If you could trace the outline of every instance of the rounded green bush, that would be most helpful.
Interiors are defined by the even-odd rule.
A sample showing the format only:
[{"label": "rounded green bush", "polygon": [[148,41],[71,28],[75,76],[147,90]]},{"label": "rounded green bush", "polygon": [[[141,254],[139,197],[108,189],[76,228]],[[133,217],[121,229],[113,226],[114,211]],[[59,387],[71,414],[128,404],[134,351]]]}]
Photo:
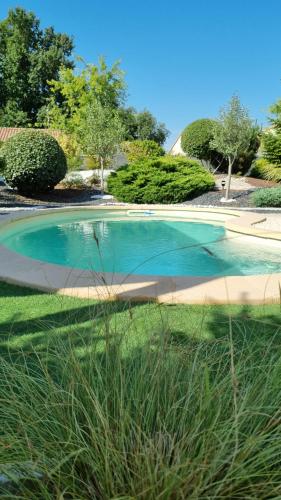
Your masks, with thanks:
[{"label": "rounded green bush", "polygon": [[278,188],[273,187],[275,188],[270,188],[260,189],[254,192],[251,196],[251,202],[257,207],[281,207],[281,187],[276,187]]},{"label": "rounded green bush", "polygon": [[13,188],[17,188],[18,192],[25,195],[34,195],[38,193],[43,193],[53,189],[55,185],[63,179],[67,170],[67,164],[65,155],[62,149],[54,138],[47,133],[31,130],[18,133],[5,142],[1,150],[1,154],[4,159],[4,176],[7,183]]},{"label": "rounded green bush", "polygon": [[137,161],[143,159],[148,158],[153,159],[159,157],[164,156],[165,152],[163,148],[159,144],[152,140],[135,140],[133,141],[127,141],[123,142],[121,146],[122,150],[125,154],[129,163]]},{"label": "rounded green bush", "polygon": [[213,175],[204,169],[198,162],[181,157],[175,157],[165,156],[165,157],[152,160],[140,160],[134,163],[122,167],[108,177],[108,191],[121,201],[136,203],[178,203],[190,199],[211,189],[215,183]]},{"label": "rounded green bush", "polygon": [[206,118],[197,120],[188,125],[184,130],[181,137],[181,146],[184,152],[188,155],[192,157],[197,158],[201,160],[211,161],[214,154],[217,154],[210,145],[210,143],[213,138],[213,134],[214,120],[208,119]]}]

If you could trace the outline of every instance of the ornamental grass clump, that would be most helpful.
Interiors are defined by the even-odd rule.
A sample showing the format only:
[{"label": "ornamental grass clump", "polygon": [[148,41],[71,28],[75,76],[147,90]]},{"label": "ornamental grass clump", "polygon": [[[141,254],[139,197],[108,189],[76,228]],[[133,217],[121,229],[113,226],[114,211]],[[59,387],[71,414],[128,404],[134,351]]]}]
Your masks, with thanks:
[{"label": "ornamental grass clump", "polygon": [[[238,342],[232,332],[235,324],[229,317],[229,332],[225,327],[225,336],[216,339],[204,338],[197,330],[194,337],[172,330],[158,304],[150,313],[159,316],[158,330],[146,332],[147,337],[138,337],[148,319],[135,316],[132,306],[127,305],[129,322],[124,333],[116,329],[116,322],[105,313],[113,307],[105,304],[102,316],[92,319],[93,333],[89,335],[73,331],[53,342],[51,328],[49,348],[16,353],[14,349],[1,359],[0,418],[1,431],[0,472],[4,481],[0,482],[0,491],[3,498],[54,499],[129,499],[242,498],[279,498],[281,494],[280,414],[281,400],[281,358],[278,348],[271,349],[272,340],[261,346],[261,341],[254,346],[246,323],[237,325]],[[262,325],[257,324],[262,335]]]},{"label": "ornamental grass clump", "polygon": [[252,167],[250,173],[251,176],[271,181],[278,183],[281,183],[281,165],[272,164],[268,162],[269,161],[265,158],[260,158],[254,162]]}]

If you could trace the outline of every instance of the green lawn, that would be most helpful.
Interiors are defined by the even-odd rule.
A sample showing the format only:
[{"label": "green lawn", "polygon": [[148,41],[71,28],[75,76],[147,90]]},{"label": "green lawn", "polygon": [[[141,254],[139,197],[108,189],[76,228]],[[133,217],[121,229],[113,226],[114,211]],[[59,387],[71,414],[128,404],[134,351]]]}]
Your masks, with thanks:
[{"label": "green lawn", "polygon": [[75,347],[93,343],[103,345],[105,333],[109,329],[111,335],[120,335],[128,337],[128,347],[143,344],[152,335],[163,331],[170,334],[175,342],[191,339],[205,339],[211,342],[228,334],[229,322],[229,314],[232,318],[234,333],[237,342],[248,342],[262,345],[274,342],[280,343],[276,332],[281,326],[281,305],[263,306],[219,306],[157,305],[152,303],[100,302],[49,294],[0,282],[0,351],[3,355],[8,350],[10,354],[19,350],[28,351],[32,348],[43,349],[57,339],[71,338]]},{"label": "green lawn", "polygon": [[259,307],[239,306],[164,306],[151,303],[97,302],[41,293],[37,291],[0,283],[0,473],[10,480],[0,485],[0,493],[2,498],[55,499],[181,500],[187,498],[201,499],[222,498],[281,498],[281,317],[279,305]]}]

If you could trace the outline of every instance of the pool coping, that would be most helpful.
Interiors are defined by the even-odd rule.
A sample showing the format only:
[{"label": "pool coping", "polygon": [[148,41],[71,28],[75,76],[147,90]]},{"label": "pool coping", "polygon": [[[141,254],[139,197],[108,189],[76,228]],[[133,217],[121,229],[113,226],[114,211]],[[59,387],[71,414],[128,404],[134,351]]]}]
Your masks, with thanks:
[{"label": "pool coping", "polygon": [[[67,295],[104,300],[137,300],[141,301],[150,300],[167,303],[204,304],[255,304],[280,303],[281,272],[269,275],[229,276],[220,277],[208,276],[180,276],[176,277],[113,273],[88,271],[48,263],[25,257],[0,245],[0,279],[7,282],[39,289],[44,291]],[[205,221],[219,220],[231,234],[258,238],[257,242],[265,239],[281,245],[281,233],[276,231],[268,231],[254,226],[266,220],[266,214],[234,211],[230,209],[195,208],[183,206],[155,205],[122,205],[102,206],[91,206],[54,208],[6,214],[0,223],[0,227],[4,224],[21,219],[41,215],[46,215],[55,211],[65,212],[70,211],[79,211],[84,209],[96,211],[110,211],[121,210],[126,212],[130,210],[151,211],[160,211],[162,216],[167,212],[178,212],[177,217],[184,218],[200,219],[200,214],[212,214],[212,218]],[[222,221],[224,215],[226,220]]]}]

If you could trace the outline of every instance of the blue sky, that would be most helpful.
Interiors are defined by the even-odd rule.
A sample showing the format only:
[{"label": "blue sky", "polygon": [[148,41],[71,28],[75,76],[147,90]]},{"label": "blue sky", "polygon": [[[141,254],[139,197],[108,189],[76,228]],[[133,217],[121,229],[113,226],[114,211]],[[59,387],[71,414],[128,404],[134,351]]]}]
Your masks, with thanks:
[{"label": "blue sky", "polygon": [[99,55],[104,55],[109,63],[121,58],[128,88],[128,104],[134,106],[139,110],[146,108],[152,111],[159,121],[164,121],[171,133],[166,146],[170,145],[186,124],[198,118],[217,116],[220,107],[227,102],[233,93],[237,93],[254,118],[261,124],[266,124],[269,105],[281,96],[281,0],[275,0],[195,0],[169,0],[144,0],[137,2],[125,0],[0,0],[0,18],[6,17],[8,9],[19,5],[29,10],[33,10],[41,20],[43,26],[53,25],[57,31],[64,31],[74,36],[76,54],[80,55],[88,62],[96,62]]}]

